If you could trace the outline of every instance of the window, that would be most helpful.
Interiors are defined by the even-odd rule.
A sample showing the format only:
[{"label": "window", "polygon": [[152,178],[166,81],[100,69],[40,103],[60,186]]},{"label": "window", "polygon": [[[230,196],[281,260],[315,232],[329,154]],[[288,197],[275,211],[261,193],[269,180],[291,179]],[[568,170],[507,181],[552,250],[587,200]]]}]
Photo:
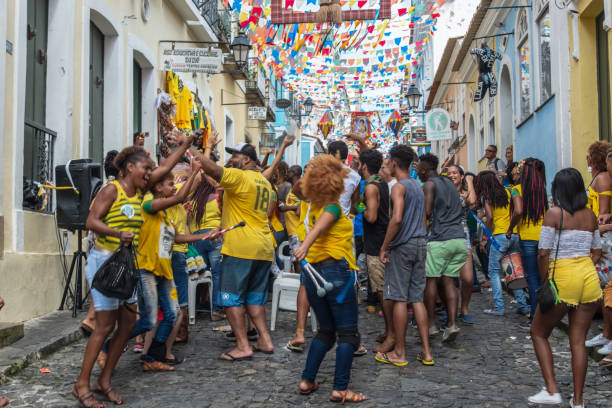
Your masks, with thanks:
[{"label": "window", "polygon": [[520,119],[523,120],[528,117],[531,112],[531,79],[530,60],[529,29],[529,24],[527,18],[527,12],[522,8],[517,19],[517,30],[516,28],[518,43],[519,72],[520,76]]},{"label": "window", "polygon": [[226,115],[225,122],[225,146],[228,147],[233,147],[234,145],[234,122],[231,117],[227,116]]},{"label": "window", "polygon": [[139,64],[134,60],[133,63],[133,134],[142,132],[142,70]]},{"label": "window", "polygon": [[495,98],[490,96],[488,96],[488,100],[489,104],[488,106],[489,112],[489,117],[494,117],[495,115]]},{"label": "window", "polygon": [[485,140],[484,129],[482,129],[480,130],[479,149],[480,153],[479,155],[481,158],[484,157],[485,151]]},{"label": "window", "polygon": [[550,45],[551,35],[551,24],[550,13],[548,9],[546,9],[537,22],[538,28],[539,61],[540,75],[540,103],[543,103],[550,98],[552,94],[551,75],[551,49]]},{"label": "window", "polygon": [[484,126],[484,105],[481,100],[478,105],[479,117],[479,127],[481,130]]},{"label": "window", "polygon": [[496,134],[495,123],[495,119],[491,119],[489,123],[489,134],[488,132],[489,145],[496,145]]}]

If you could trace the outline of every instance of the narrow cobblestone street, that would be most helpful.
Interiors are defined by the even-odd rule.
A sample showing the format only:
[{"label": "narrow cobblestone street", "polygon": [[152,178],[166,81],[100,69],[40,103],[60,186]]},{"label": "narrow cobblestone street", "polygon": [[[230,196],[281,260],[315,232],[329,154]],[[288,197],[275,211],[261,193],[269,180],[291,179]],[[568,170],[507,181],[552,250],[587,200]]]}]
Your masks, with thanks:
[{"label": "narrow cobblestone street", "polygon": [[[364,393],[369,399],[361,407],[409,406],[446,407],[527,407],[526,397],[537,391],[543,382],[528,333],[517,328],[522,318],[514,312],[514,305],[509,306],[505,317],[487,316],[481,311],[489,305],[490,291],[473,295],[471,307],[476,323],[473,327],[464,325],[454,345],[441,345],[440,334],[432,339],[435,367],[424,367],[414,359],[420,347],[416,329],[408,328],[407,343],[408,366],[403,368],[387,366],[376,362],[372,353],[354,360],[350,389]],[[283,348],[294,329],[294,312],[280,312],[277,328],[272,334],[276,349],[273,356],[255,355],[252,361],[229,363],[218,359],[219,355],[233,346],[222,334],[211,329],[219,323],[211,323],[207,314],[199,314],[188,345],[175,348],[187,360],[171,373],[143,373],[137,355],[129,351],[121,359],[114,377],[114,385],[124,397],[128,407],[272,407],[333,405],[327,401],[331,391],[334,363],[334,350],[330,352],[323,364],[318,379],[322,387],[310,397],[303,397],[295,393],[306,355],[293,353]],[[8,395],[14,408],[30,406],[59,407],[78,406],[69,392],[79,370],[86,341],[82,340],[59,351],[46,360],[32,364],[2,388],[2,394]],[[590,358],[585,390],[585,402],[588,407],[610,407],[612,372],[599,370],[595,362]],[[572,384],[568,335],[556,328],[551,338],[554,353],[557,381],[565,401],[570,397]],[[383,326],[382,318],[366,312],[363,303],[360,307],[360,326],[363,342],[370,351]],[[49,368],[51,373],[41,374],[39,368]],[[93,378],[100,372],[95,368]]]}]

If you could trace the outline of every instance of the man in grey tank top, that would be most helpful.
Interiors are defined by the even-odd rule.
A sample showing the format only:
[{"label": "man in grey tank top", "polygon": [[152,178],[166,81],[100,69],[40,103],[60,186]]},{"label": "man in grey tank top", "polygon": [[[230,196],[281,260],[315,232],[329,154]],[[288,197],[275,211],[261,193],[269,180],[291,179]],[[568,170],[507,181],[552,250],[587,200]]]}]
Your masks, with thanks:
[{"label": "man in grey tank top", "polygon": [[417,172],[420,179],[424,184],[423,188],[425,199],[425,214],[429,221],[427,249],[425,304],[427,309],[429,325],[429,333],[434,334],[438,332],[434,318],[435,301],[438,294],[438,284],[441,278],[444,290],[448,316],[448,326],[444,331],[442,341],[447,342],[454,341],[460,330],[456,325],[458,292],[454,282],[467,259],[467,249],[464,230],[462,224],[463,209],[461,205],[460,198],[455,186],[448,178],[439,176],[437,172],[439,160],[435,155],[427,153],[421,156],[417,166]]},{"label": "man in grey tank top", "polygon": [[379,346],[376,361],[397,366],[407,366],[405,346],[406,327],[408,322],[407,303],[411,303],[421,339],[421,350],[416,359],[424,365],[434,365],[429,342],[427,314],[424,303],[426,247],[425,242],[424,195],[418,183],[410,177],[410,163],[417,158],[412,148],[406,145],[397,145],[391,149],[388,164],[392,174],[399,181],[392,187],[391,195],[392,214],[380,252],[380,259],[386,265],[383,288],[383,307],[387,315],[392,316],[391,326],[384,342]]}]

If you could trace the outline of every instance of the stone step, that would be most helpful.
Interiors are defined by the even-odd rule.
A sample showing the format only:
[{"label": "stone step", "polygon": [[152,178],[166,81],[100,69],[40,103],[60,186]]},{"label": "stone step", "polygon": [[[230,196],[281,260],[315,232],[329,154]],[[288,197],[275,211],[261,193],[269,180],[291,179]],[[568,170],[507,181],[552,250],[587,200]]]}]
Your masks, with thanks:
[{"label": "stone step", "polygon": [[23,323],[0,323],[0,348],[2,348],[12,344],[24,337],[24,327]]}]

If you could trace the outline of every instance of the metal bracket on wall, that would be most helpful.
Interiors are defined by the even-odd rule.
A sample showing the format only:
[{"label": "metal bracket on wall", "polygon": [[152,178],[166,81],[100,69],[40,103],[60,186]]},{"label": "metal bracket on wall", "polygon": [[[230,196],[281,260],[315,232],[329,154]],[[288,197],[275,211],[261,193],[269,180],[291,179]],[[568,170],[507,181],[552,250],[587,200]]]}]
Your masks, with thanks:
[{"label": "metal bracket on wall", "polygon": [[494,6],[486,7],[485,10],[504,9],[524,8],[532,8],[532,4],[527,4],[529,5],[523,5],[505,6]]},{"label": "metal bracket on wall", "polygon": [[512,31],[510,32],[497,34],[484,36],[474,37],[472,40],[472,41],[482,39],[492,38],[497,37],[501,37],[509,35],[514,35],[514,31]]}]

